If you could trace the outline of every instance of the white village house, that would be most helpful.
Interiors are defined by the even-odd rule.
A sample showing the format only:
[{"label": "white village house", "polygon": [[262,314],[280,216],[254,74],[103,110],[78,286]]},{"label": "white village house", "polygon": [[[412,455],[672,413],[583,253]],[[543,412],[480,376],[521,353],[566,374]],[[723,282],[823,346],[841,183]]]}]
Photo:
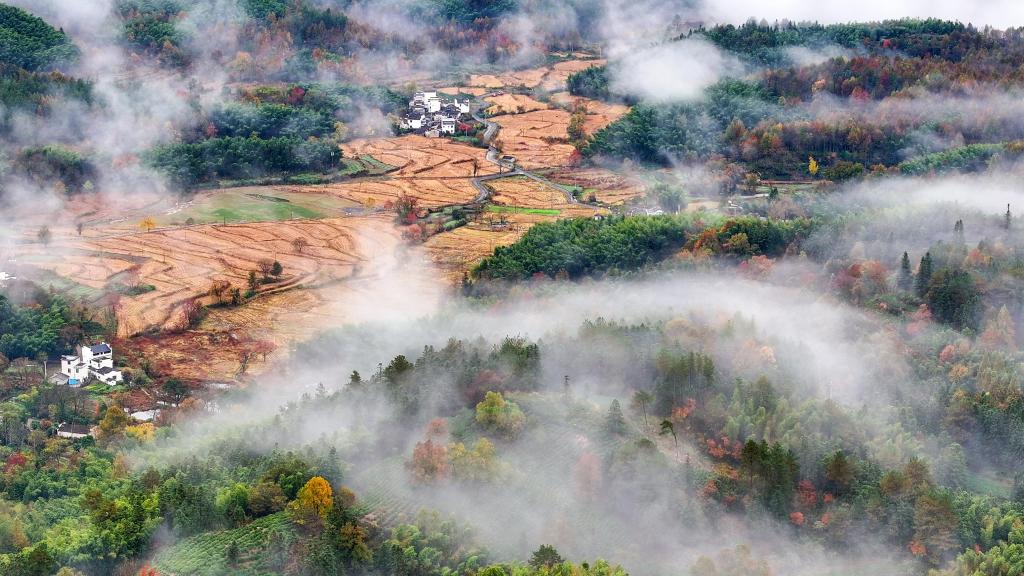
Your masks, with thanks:
[{"label": "white village house", "polygon": [[109,344],[104,342],[91,346],[81,346],[79,356],[70,355],[62,356],[61,361],[61,373],[68,378],[68,385],[79,386],[87,382],[90,378],[94,378],[109,385],[114,385],[123,381],[123,374],[118,370],[114,369],[112,354],[112,350]]},{"label": "white village house", "polygon": [[70,439],[80,439],[94,435],[91,427],[82,425],[71,424],[64,422],[59,425],[56,433],[58,437]]},{"label": "white village house", "polygon": [[434,138],[442,134],[455,134],[457,126],[462,116],[469,114],[469,104],[461,103],[456,98],[446,99],[439,96],[437,92],[417,92],[409,103],[409,110],[401,119],[400,125],[402,129],[411,130]]}]

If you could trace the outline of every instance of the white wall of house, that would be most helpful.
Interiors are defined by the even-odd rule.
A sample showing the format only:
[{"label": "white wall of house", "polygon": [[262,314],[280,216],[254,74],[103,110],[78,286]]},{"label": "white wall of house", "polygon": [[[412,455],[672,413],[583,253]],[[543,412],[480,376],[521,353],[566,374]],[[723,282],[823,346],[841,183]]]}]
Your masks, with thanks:
[{"label": "white wall of house", "polygon": [[112,351],[97,354],[88,346],[81,346],[80,351],[80,356],[61,356],[61,372],[71,379],[76,379],[80,383],[84,383],[90,376],[110,385],[118,383],[123,381],[123,375],[120,371],[114,370]]}]

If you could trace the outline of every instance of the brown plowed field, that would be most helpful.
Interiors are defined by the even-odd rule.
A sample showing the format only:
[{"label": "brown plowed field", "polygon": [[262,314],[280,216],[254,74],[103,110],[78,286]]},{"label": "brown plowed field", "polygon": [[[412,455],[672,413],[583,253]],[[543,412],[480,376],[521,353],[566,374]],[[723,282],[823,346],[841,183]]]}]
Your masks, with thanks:
[{"label": "brown plowed field", "polygon": [[[563,193],[537,181],[524,177],[511,177],[487,182],[487,186],[494,190],[492,201],[498,205],[527,208],[550,209],[561,211],[558,217],[588,217],[603,211],[593,207],[581,204],[570,204]],[[546,216],[548,220],[555,219],[555,216]]]},{"label": "brown plowed field", "polygon": [[448,95],[467,94],[475,96],[481,96],[489,91],[485,88],[477,87],[444,87],[437,90],[440,93],[446,94]]},{"label": "brown plowed field", "polygon": [[[461,280],[465,272],[471,269],[481,260],[492,253],[495,248],[515,243],[529,227],[517,224],[518,215],[509,214],[505,219],[510,224],[503,226],[492,226],[483,221],[467,225],[445,233],[432,236],[423,244],[433,262],[448,282],[454,284]],[[500,215],[494,214],[492,220],[497,223]]]},{"label": "brown plowed field", "polygon": [[539,87],[552,92],[564,90],[568,76],[591,66],[599,66],[605,64],[605,60],[593,59],[595,60],[570,60],[558,62],[553,65],[530,69],[506,72],[499,74],[489,74],[471,75],[468,86],[490,89],[512,88],[516,87],[533,88]]},{"label": "brown plowed field", "polygon": [[471,202],[477,195],[468,178],[437,179],[433,178],[392,177],[379,179],[370,179],[326,185],[290,187],[290,190],[298,192],[330,194],[356,202],[364,206],[382,207],[388,202],[392,202],[403,194],[415,197],[421,206],[428,207]]},{"label": "brown plowed field", "polygon": [[[534,224],[567,217],[589,217],[604,210],[568,203],[563,193],[539,182],[519,177],[490,181],[496,206],[558,210],[558,214],[486,211],[468,225],[430,237],[424,244],[409,245],[384,206],[403,195],[413,196],[424,208],[467,203],[478,195],[470,178],[494,173],[498,169],[485,159],[485,150],[450,140],[410,136],[353,140],[341,147],[346,157],[370,156],[397,169],[384,176],[353,179],[326,185],[301,186],[285,185],[205,191],[181,200],[170,195],[140,194],[126,197],[84,193],[49,211],[36,207],[13,226],[12,241],[4,254],[52,271],[79,284],[102,291],[137,274],[140,283],[156,289],[136,296],[122,296],[117,305],[120,337],[136,335],[131,345],[175,375],[190,380],[232,380],[238,371],[241,356],[257,339],[276,342],[277,352],[250,361],[249,375],[262,373],[293,344],[323,329],[349,323],[393,317],[406,319],[433,312],[447,289],[497,246],[512,244]],[[488,98],[501,129],[497,138],[503,153],[515,156],[526,169],[552,169],[548,176],[556,182],[579,185],[605,203],[617,204],[642,193],[642,183],[596,168],[565,168],[574,149],[566,140],[571,110],[584,103],[587,109],[586,132],[593,133],[626,113],[627,107],[573,97],[564,92],[567,76],[602,60],[572,60],[534,69],[472,77],[469,88],[444,87],[443,92],[477,94],[509,87],[541,88],[553,94],[551,105],[517,93]],[[285,271],[279,281],[261,286],[258,295],[239,307],[213,306],[199,325],[179,333],[183,303],[194,297],[213,305],[208,290],[215,279],[246,291],[248,275],[262,258],[280,261]],[[35,242],[35,234],[43,223],[51,227],[52,242],[47,248]],[[149,233],[139,231],[139,221],[153,215],[160,227]],[[299,236],[309,244],[299,253],[291,244]],[[78,221],[86,223],[81,237],[73,227]],[[204,224],[233,218],[237,223]],[[304,213],[310,219],[294,220],[291,216]],[[197,225],[179,226],[190,217]],[[278,210],[284,201],[295,209]]]},{"label": "brown plowed field", "polygon": [[616,205],[624,203],[644,193],[645,189],[643,182],[605,169],[592,167],[584,168],[559,169],[545,175],[550,179],[559,183],[577,185],[583,188],[587,194],[593,193],[600,202],[611,205]]},{"label": "brown plowed field", "polygon": [[[370,259],[382,241],[381,230],[398,242],[398,232],[392,227],[390,214],[373,216],[258,223],[198,226],[83,240],[75,245],[77,257],[40,265],[89,285],[102,288],[116,274],[133,265],[132,260],[142,260],[139,273],[141,283],[155,286],[155,290],[135,296],[122,298],[118,308],[119,336],[129,336],[154,328],[175,328],[181,323],[180,307],[185,300],[208,293],[212,279],[225,280],[244,291],[249,271],[257,269],[261,258],[280,261],[285,271],[281,281],[260,287],[264,291],[292,285],[305,285],[350,277],[355,266]],[[292,239],[303,237],[309,243],[299,254],[292,245]],[[373,237],[372,241],[360,245],[360,238]]]},{"label": "brown plowed field", "polygon": [[586,106],[587,116],[584,126],[586,133],[592,134],[625,115],[629,110],[628,106],[621,104],[613,104],[582,97],[573,96],[567,92],[559,92],[551,96],[551,102],[570,110],[574,110],[578,106]]},{"label": "brown plowed field", "polygon": [[509,114],[519,114],[532,111],[549,109],[548,105],[527,96],[518,94],[505,94],[498,96],[492,96],[485,99],[491,106],[486,109],[486,113],[490,115]]},{"label": "brown plowed field", "polygon": [[[503,153],[514,155],[522,166],[529,169],[535,169],[547,167],[559,167],[567,165],[574,148],[567,141],[567,131],[571,115],[567,110],[551,109],[518,114],[510,114],[498,116],[492,119],[501,126],[498,137]],[[589,134],[601,129],[620,117],[629,109],[623,107],[613,106],[587,101],[588,107],[584,130]]]},{"label": "brown plowed field", "polygon": [[503,153],[513,155],[524,168],[531,169],[567,165],[574,148],[567,141],[567,130],[570,114],[563,110],[542,110],[523,114],[497,116],[494,120],[501,126],[498,139]]},{"label": "brown plowed field", "polygon": [[496,172],[496,168],[485,159],[486,150],[443,138],[429,138],[417,135],[407,135],[402,137],[353,140],[342,146],[343,153],[350,158],[368,154],[383,162],[400,168],[394,174],[400,176],[413,176],[425,178],[435,177],[473,177],[473,160],[477,162],[478,175]]}]

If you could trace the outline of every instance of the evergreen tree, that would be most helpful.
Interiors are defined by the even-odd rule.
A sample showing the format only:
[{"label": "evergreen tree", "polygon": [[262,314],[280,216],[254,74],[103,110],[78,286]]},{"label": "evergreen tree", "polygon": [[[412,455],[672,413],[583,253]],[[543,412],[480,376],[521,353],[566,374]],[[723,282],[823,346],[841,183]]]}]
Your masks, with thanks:
[{"label": "evergreen tree", "polygon": [[1010,204],[1008,204],[1006,214],[1005,212],[1004,228],[1008,230],[1011,228],[1012,216],[1010,208]]},{"label": "evergreen tree", "polygon": [[621,408],[619,401],[617,399],[612,401],[611,405],[608,411],[605,424],[607,432],[611,434],[621,434],[625,433],[627,426]]},{"label": "evergreen tree", "polygon": [[976,330],[980,314],[980,294],[970,273],[960,270],[945,268],[935,274],[927,291],[927,301],[929,308],[938,320],[959,329],[970,328]]},{"label": "evergreen tree", "polygon": [[918,296],[923,298],[928,291],[930,285],[932,274],[932,259],[929,251],[925,253],[920,262],[916,283],[916,293]]},{"label": "evergreen tree", "polygon": [[900,270],[898,280],[898,286],[900,290],[907,291],[911,290],[913,277],[912,274],[910,260],[907,252],[905,251],[902,256]]}]

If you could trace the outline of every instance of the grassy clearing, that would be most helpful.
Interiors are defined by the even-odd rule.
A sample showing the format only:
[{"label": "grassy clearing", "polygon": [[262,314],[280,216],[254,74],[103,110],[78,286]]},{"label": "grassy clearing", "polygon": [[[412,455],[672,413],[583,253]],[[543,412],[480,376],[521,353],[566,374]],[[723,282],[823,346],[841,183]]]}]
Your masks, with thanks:
[{"label": "grassy clearing", "polygon": [[[41,288],[59,293],[69,298],[84,298],[91,301],[95,301],[104,295],[104,291],[78,283],[69,278],[57,274],[49,270],[39,268],[32,271],[31,279]],[[19,259],[22,263],[31,264],[35,261],[43,261],[46,257],[42,255],[30,255]]]},{"label": "grassy clearing", "polygon": [[525,207],[510,206],[488,205],[487,210],[488,212],[499,213],[512,213],[551,216],[559,216],[561,212],[556,209],[529,208]]},{"label": "grassy clearing", "polygon": [[[770,193],[773,187],[777,189],[780,194],[790,194],[804,192],[814,192],[819,186],[821,182],[798,182],[786,183],[780,182],[771,184],[763,183],[756,186],[754,193],[759,194],[766,194]],[[741,193],[748,194],[749,192],[744,188]]]},{"label": "grassy clearing", "polygon": [[370,168],[370,174],[377,175],[396,169],[396,167],[380,161],[369,155],[361,155],[358,159]]},{"label": "grassy clearing", "polygon": [[346,209],[358,207],[354,202],[327,194],[286,192],[267,187],[249,187],[201,193],[182,210],[161,216],[158,220],[159,225],[180,225],[191,219],[195,224],[252,221],[279,221],[294,218],[314,219],[340,215]]},{"label": "grassy clearing", "polygon": [[[230,574],[248,576],[279,574],[285,566],[277,566],[278,559],[287,557],[277,552],[288,548],[297,538],[294,528],[286,513],[281,512],[258,519],[246,526],[237,529],[205,533],[185,539],[172,546],[162,549],[153,560],[153,564],[161,573],[182,576],[217,576]],[[238,545],[239,554],[237,562],[231,566],[227,560],[227,550],[232,541]]]}]

